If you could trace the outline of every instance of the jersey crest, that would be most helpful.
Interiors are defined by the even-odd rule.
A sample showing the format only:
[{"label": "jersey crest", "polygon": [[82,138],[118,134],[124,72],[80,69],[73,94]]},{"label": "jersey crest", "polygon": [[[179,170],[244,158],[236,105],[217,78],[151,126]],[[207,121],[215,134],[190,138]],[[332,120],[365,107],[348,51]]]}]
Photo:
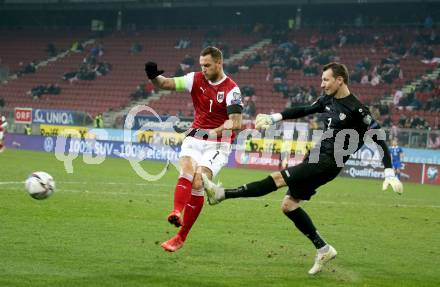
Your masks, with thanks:
[{"label": "jersey crest", "polygon": [[222,92],[217,92],[217,100],[220,104],[221,103],[224,101],[225,95],[224,91],[220,91]]},{"label": "jersey crest", "polygon": [[345,119],[346,117],[347,116],[343,113],[340,113],[339,116],[339,118],[341,121]]}]

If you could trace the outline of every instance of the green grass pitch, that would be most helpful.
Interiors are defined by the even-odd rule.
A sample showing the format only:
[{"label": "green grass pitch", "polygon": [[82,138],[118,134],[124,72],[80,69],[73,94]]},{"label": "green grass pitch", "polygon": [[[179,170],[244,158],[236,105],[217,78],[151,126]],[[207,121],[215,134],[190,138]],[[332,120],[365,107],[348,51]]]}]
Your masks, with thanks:
[{"label": "green grass pitch", "polygon": [[[440,286],[440,188],[436,186],[405,184],[405,192],[402,196],[381,190],[381,182],[340,178],[321,188],[313,200],[303,205],[326,240],[338,249],[338,257],[327,265],[322,273],[313,277],[307,275],[315,254],[312,244],[294,228],[280,210],[280,202],[286,190],[280,190],[262,198],[230,200],[216,206],[205,206],[184,247],[176,253],[165,253],[159,244],[174,235],[177,230],[166,222],[166,217],[172,206],[173,190],[178,172],[173,168],[158,182],[146,182],[136,175],[126,160],[109,158],[101,165],[85,165],[80,157],[73,162],[74,174],[66,174],[62,162],[57,161],[53,154],[24,151],[6,150],[0,157],[0,286],[240,286]],[[25,194],[23,182],[30,173],[38,170],[48,171],[55,179],[58,191],[50,198],[40,202]],[[269,172],[241,169],[223,169],[218,178],[227,186],[235,186],[261,178]],[[151,172],[158,172],[164,165],[159,162],[146,162],[142,165]]]}]

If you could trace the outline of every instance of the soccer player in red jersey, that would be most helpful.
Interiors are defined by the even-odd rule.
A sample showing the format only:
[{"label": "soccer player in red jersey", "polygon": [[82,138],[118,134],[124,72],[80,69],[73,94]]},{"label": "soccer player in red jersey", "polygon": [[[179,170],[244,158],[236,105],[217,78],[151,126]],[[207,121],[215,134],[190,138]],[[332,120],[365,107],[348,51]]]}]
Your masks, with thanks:
[{"label": "soccer player in red jersey", "polygon": [[161,245],[166,251],[173,252],[182,247],[191,228],[199,215],[204,203],[204,192],[201,177],[202,173],[211,178],[215,177],[223,166],[227,164],[228,159],[231,149],[231,143],[235,136],[233,130],[241,128],[242,112],[243,105],[240,90],[236,83],[224,73],[222,52],[217,47],[207,47],[200,52],[200,61],[201,71],[189,73],[181,77],[168,78],[161,75],[164,71],[157,68],[157,64],[153,62],[146,62],[145,67],[146,74],[156,88],[167,90],[184,91],[190,92],[194,108],[194,120],[192,126],[183,142],[179,157],[180,173],[175,189],[173,210],[168,216],[168,221],[180,229],[176,235]]},{"label": "soccer player in red jersey", "polygon": [[3,152],[5,148],[4,143],[4,138],[5,130],[8,125],[8,124],[5,117],[4,116],[0,116],[0,152]]}]

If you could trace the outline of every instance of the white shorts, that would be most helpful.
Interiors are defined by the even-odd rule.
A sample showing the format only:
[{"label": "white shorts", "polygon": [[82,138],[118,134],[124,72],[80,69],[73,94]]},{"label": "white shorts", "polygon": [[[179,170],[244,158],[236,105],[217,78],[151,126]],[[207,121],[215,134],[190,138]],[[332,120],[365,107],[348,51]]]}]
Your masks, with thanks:
[{"label": "white shorts", "polygon": [[0,141],[3,140],[4,134],[4,132],[2,131],[0,131]]},{"label": "white shorts", "polygon": [[212,172],[214,178],[218,174],[222,167],[226,165],[228,161],[229,155],[231,151],[231,144],[224,142],[216,142],[197,139],[188,135],[183,141],[179,157],[187,156],[192,158],[198,166],[208,167]]}]

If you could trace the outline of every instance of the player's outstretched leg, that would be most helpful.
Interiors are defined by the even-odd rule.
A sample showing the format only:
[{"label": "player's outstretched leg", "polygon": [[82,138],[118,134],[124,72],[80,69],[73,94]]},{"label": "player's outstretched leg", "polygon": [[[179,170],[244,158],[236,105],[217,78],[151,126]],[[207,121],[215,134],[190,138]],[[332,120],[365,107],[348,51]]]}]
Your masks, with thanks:
[{"label": "player's outstretched leg", "polygon": [[218,184],[213,183],[208,177],[202,175],[203,185],[210,205],[217,204],[224,200],[229,198],[250,197],[256,197],[263,196],[269,193],[278,189],[271,175],[260,181],[253,182],[236,188],[230,189],[226,189],[222,187]]},{"label": "player's outstretched leg", "polygon": [[169,252],[173,252],[179,249],[183,246],[184,242],[180,236],[178,235],[176,235],[170,239],[169,240],[162,243],[161,246],[164,250]]},{"label": "player's outstretched leg", "polygon": [[214,205],[219,203],[225,199],[224,192],[224,188],[222,187],[218,184],[216,184],[209,179],[205,174],[202,174],[202,180],[205,193],[207,197],[208,202],[210,205]]},{"label": "player's outstretched leg", "polygon": [[169,223],[179,227],[183,225],[182,214],[183,209],[190,198],[192,186],[193,176],[188,174],[181,174],[178,180],[175,188],[174,199],[174,207],[172,211],[168,216],[167,219]]},{"label": "player's outstretched leg", "polygon": [[336,257],[337,253],[335,249],[330,245],[325,242],[321,237],[319,233],[316,229],[311,219],[308,215],[299,205],[301,200],[295,199],[288,195],[284,199],[282,205],[282,209],[284,213],[295,225],[314,245],[317,250],[317,255],[316,255],[314,264],[308,273],[311,275],[314,275],[320,272],[325,264],[332,259]]},{"label": "player's outstretched leg", "polygon": [[327,244],[325,250],[326,248],[326,251],[322,251],[318,250],[315,259],[314,264],[310,270],[309,269],[308,274],[313,275],[314,275],[320,272],[325,264],[329,261],[335,258],[337,254],[337,251],[332,246]]},{"label": "player's outstretched leg", "polygon": [[204,197],[203,190],[197,191],[193,190],[189,201],[186,205],[184,211],[183,222],[182,226],[177,234],[172,238],[161,245],[163,249],[169,252],[173,252],[179,249],[183,246],[188,234],[198,217],[202,209],[204,202]]},{"label": "player's outstretched leg", "polygon": [[189,201],[186,205],[185,208],[183,221],[183,225],[177,234],[184,240],[185,240],[192,227],[200,214],[204,204],[204,194],[203,190],[193,190]]}]

